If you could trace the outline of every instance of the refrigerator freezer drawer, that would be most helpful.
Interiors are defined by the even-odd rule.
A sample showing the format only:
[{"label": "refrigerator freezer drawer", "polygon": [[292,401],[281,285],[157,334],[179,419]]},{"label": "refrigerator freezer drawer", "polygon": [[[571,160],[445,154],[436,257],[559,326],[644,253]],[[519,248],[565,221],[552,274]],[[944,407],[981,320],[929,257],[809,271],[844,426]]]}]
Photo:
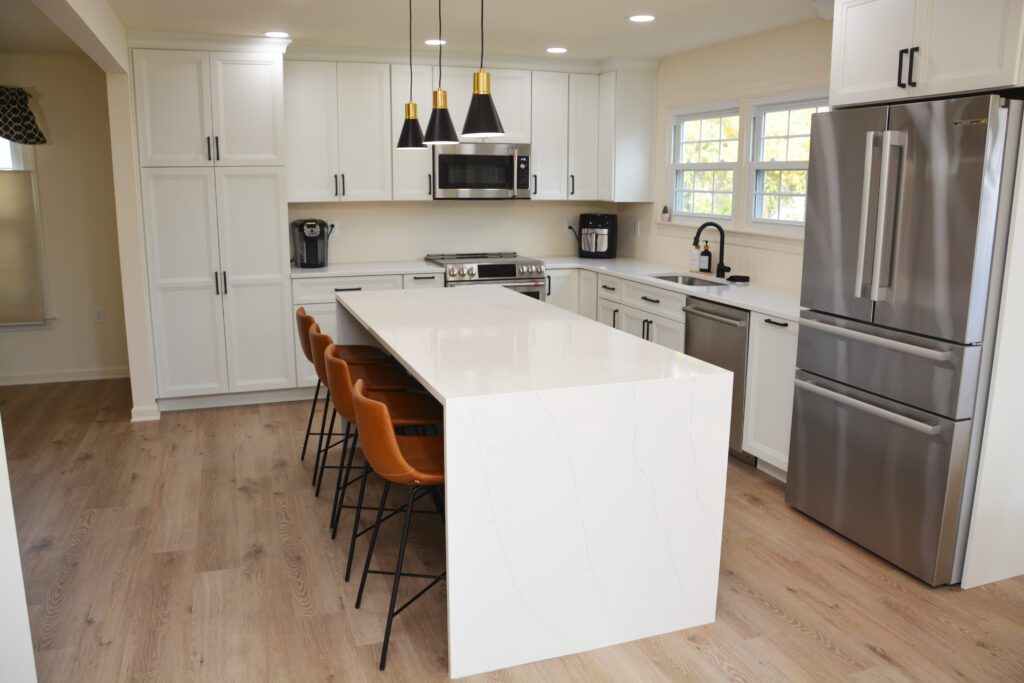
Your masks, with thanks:
[{"label": "refrigerator freezer drawer", "polygon": [[786,500],[791,505],[933,586],[953,582],[955,540],[972,422],[947,420],[799,371],[796,382],[792,438]]},{"label": "refrigerator freezer drawer", "polygon": [[799,335],[797,367],[814,374],[952,419],[967,419],[973,416],[976,390],[982,353],[980,346],[968,346],[921,337],[809,311],[802,311]]}]

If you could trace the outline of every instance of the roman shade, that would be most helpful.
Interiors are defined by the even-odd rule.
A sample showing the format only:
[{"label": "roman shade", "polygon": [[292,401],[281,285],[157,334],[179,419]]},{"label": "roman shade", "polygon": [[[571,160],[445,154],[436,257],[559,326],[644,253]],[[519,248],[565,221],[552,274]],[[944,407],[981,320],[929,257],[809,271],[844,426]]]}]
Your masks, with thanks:
[{"label": "roman shade", "polygon": [[34,195],[33,176],[30,171],[0,171],[0,325],[21,324],[40,324],[45,322],[45,301],[38,239],[39,235]]}]

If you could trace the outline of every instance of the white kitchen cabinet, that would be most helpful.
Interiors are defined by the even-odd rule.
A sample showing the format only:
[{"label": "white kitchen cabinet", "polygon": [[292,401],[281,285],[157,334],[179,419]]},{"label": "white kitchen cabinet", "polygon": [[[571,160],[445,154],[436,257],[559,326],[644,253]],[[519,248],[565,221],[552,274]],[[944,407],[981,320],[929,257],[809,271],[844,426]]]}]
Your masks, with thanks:
[{"label": "white kitchen cabinet", "polygon": [[291,303],[288,234],[283,228],[287,223],[283,168],[220,168],[216,170],[217,219],[222,277],[225,341],[227,352],[230,391],[248,391],[295,387],[295,368],[293,360],[294,328]]},{"label": "white kitchen cabinet", "polygon": [[653,153],[656,89],[656,76],[654,72],[621,70],[602,73],[599,80],[598,163],[598,198],[603,201],[626,202],[652,202],[651,177]]},{"label": "white kitchen cabinet", "polygon": [[830,103],[834,106],[905,99],[1007,87],[1020,84],[1020,51],[1022,40],[1022,11],[1024,0],[982,0],[966,3],[943,0],[839,0],[835,9],[830,87]]},{"label": "white kitchen cabinet", "polygon": [[[294,338],[295,368],[298,387],[312,387],[316,385],[318,378],[314,366],[305,356],[297,337],[298,333],[294,313],[291,321],[290,330]],[[303,306],[307,314],[311,315],[320,326],[321,330],[335,338],[337,334],[337,304],[333,301],[327,303],[307,304]]]},{"label": "white kitchen cabinet", "polygon": [[575,313],[578,312],[579,300],[579,274],[577,269],[565,269],[561,270],[549,270],[546,275],[547,283],[546,302]]},{"label": "white kitchen cabinet", "polygon": [[214,170],[201,168],[145,168],[141,175],[150,295],[159,394],[160,398],[221,393],[229,391],[228,371],[224,338],[223,313]]},{"label": "white kitchen cabinet", "polygon": [[391,100],[390,69],[388,64],[338,63],[337,76],[339,163],[339,198],[343,201],[373,201],[390,200],[392,195],[391,174],[392,148],[394,144],[391,134]]},{"label": "white kitchen cabinet", "polygon": [[649,315],[648,320],[647,340],[676,351],[684,352],[685,344],[685,323],[655,315]]},{"label": "white kitchen cabinet", "polygon": [[[403,201],[423,201],[432,199],[433,180],[432,175],[432,151],[429,146],[421,149],[399,149],[394,146],[402,129],[405,118],[405,105],[409,100],[409,65],[391,65],[391,139],[393,199]],[[430,66],[414,65],[412,71],[413,98],[418,105],[421,127],[425,133],[432,109],[432,70]]]},{"label": "white kitchen cabinet", "polygon": [[748,348],[743,450],[784,471],[787,470],[796,366],[798,327],[796,322],[752,312]]},{"label": "white kitchen cabinet", "polygon": [[134,50],[133,57],[140,163],[144,167],[169,166],[251,165],[275,166],[284,164],[282,63],[280,54],[252,53],[215,53],[169,50]]},{"label": "white kitchen cabinet", "polygon": [[653,314],[648,311],[621,303],[607,298],[598,298],[596,306],[597,321],[673,350],[683,352],[685,343],[685,325],[682,321],[670,319],[663,316]]},{"label": "white kitchen cabinet", "polygon": [[647,326],[647,321],[650,317],[648,313],[639,309],[621,304],[617,305],[616,322],[616,328],[642,339],[646,339]]},{"label": "white kitchen cabinet", "polygon": [[592,320],[597,320],[597,303],[598,299],[597,294],[597,274],[588,270],[579,270],[579,287],[578,310],[579,314]]},{"label": "white kitchen cabinet", "polygon": [[532,93],[531,200],[566,200],[569,193],[568,158],[569,120],[569,75],[565,73],[549,72],[535,72],[532,79]]},{"label": "white kitchen cabinet", "polygon": [[[599,76],[588,74],[569,74],[568,134],[569,199],[590,201],[598,199],[599,139]],[[533,124],[536,128],[536,117]]]},{"label": "white kitchen cabinet", "polygon": [[[532,138],[531,132],[532,94],[532,75],[531,71],[504,69],[487,69],[491,76],[491,95],[506,135],[490,138],[466,138],[461,142],[512,143],[530,143]],[[448,94],[450,112],[457,132],[461,135],[472,94],[472,78],[477,69],[462,67],[446,67],[443,71],[443,84]],[[434,81],[437,76],[435,67]]]},{"label": "white kitchen cabinet", "polygon": [[619,329],[619,324],[618,315],[621,305],[617,302],[604,299],[598,299],[597,304],[597,322]]},{"label": "white kitchen cabinet", "polygon": [[284,66],[285,113],[287,184],[287,197],[289,202],[321,202],[338,200],[340,194],[338,148],[338,128],[337,65],[333,62],[307,61],[285,61]]},{"label": "white kitchen cabinet", "polygon": [[433,273],[431,274],[406,274],[402,276],[403,284],[403,289],[416,289],[439,288],[444,286],[444,273]]}]

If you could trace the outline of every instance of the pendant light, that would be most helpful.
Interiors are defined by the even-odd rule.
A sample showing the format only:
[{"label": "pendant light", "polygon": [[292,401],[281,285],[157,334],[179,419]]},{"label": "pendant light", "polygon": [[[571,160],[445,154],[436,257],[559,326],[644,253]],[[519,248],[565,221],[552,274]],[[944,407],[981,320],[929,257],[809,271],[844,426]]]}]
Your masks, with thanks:
[{"label": "pendant light", "polygon": [[419,122],[417,105],[413,98],[412,34],[413,30],[412,0],[409,0],[409,100],[405,105],[405,118],[397,145],[397,149],[407,149],[424,148],[423,133]]},{"label": "pendant light", "polygon": [[504,131],[490,93],[490,75],[483,67],[484,49],[484,0],[481,0],[481,29],[480,33],[481,41],[481,47],[480,70],[473,75],[473,93],[466,119],[462,132],[463,137],[495,137],[504,135]]},{"label": "pendant light", "polygon": [[459,139],[447,107],[447,93],[442,87],[442,54],[444,42],[442,38],[442,23],[441,0],[438,0],[438,86],[433,95],[433,107],[426,131],[424,141],[427,145],[444,144],[459,144]]}]

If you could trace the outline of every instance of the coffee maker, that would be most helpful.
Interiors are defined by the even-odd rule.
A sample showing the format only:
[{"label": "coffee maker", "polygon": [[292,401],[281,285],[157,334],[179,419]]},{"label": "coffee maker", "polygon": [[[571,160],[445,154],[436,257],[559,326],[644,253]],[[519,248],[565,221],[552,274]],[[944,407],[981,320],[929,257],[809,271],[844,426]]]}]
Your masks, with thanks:
[{"label": "coffee maker", "polygon": [[328,239],[333,230],[334,225],[320,219],[300,219],[291,222],[292,262],[298,268],[322,268],[326,266],[328,261],[327,253]]},{"label": "coffee maker", "polygon": [[579,218],[579,257],[584,258],[612,258],[616,257],[617,235],[617,216],[613,214],[581,214]]}]

